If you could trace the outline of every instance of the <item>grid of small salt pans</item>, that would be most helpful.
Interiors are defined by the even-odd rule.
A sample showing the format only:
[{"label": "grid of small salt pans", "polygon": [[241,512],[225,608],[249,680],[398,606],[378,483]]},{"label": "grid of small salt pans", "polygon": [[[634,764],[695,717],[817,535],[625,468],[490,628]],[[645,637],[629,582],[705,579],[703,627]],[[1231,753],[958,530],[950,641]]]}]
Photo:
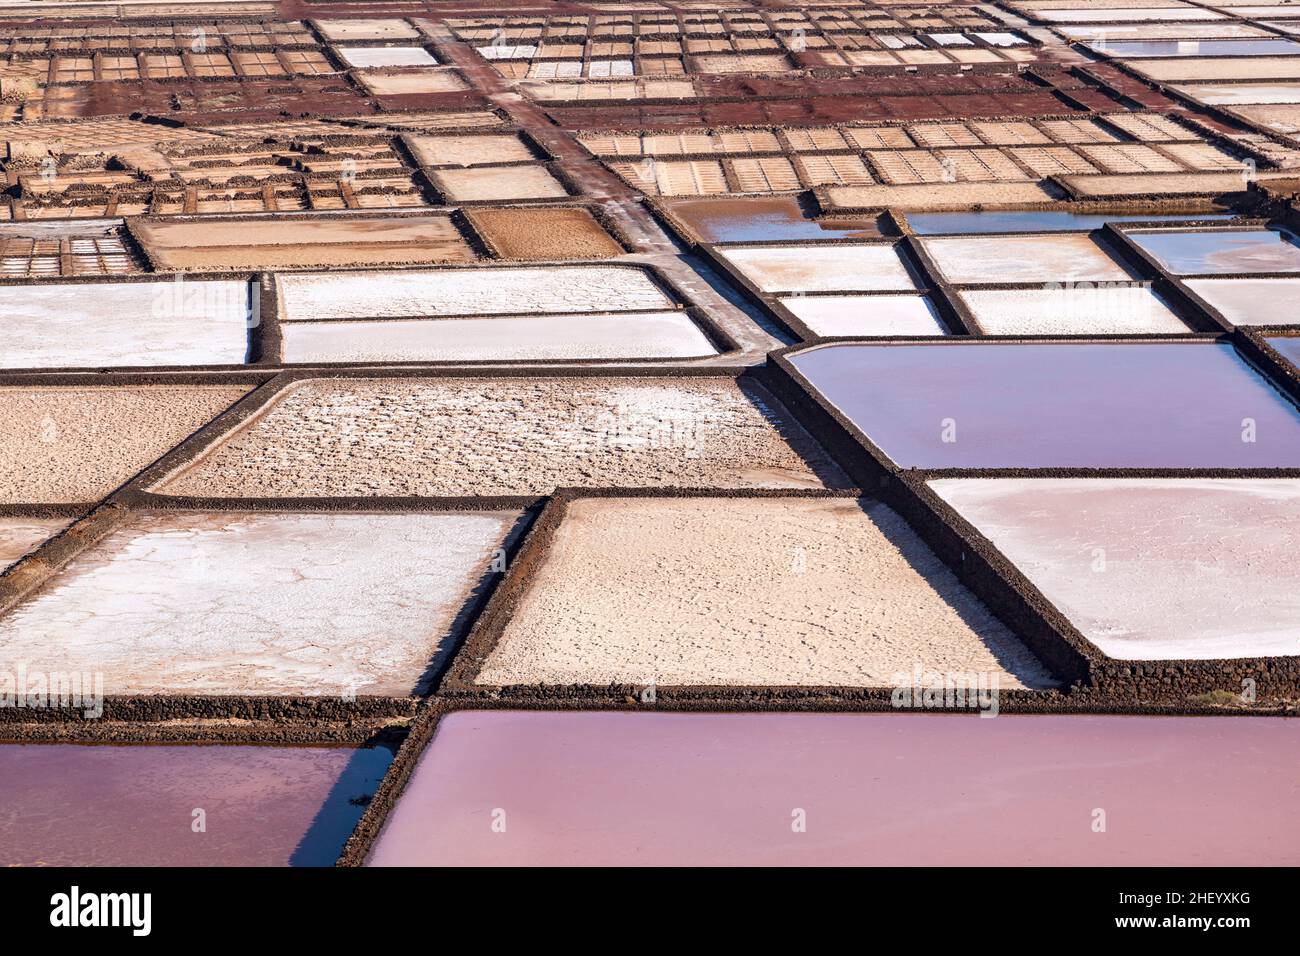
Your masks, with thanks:
[{"label": "grid of small salt pans", "polygon": [[[720,73],[769,73],[801,68],[901,67],[910,65],[1013,64],[1034,59],[1032,44],[1024,35],[985,24],[985,29],[972,28],[968,17],[958,24],[943,20],[937,28],[906,33],[871,31],[849,18],[766,23],[756,14],[753,19],[692,17],[674,18],[553,18],[541,22],[528,18],[467,21],[456,29],[457,37],[470,43],[506,77],[518,80],[557,80]],[[891,21],[887,25],[905,29],[909,24]]]},{"label": "grid of small salt pans", "polygon": [[[1223,7],[1223,17],[1158,20],[1144,18],[1143,22],[1094,25],[1068,22],[1054,23],[1053,30],[1064,40],[1087,50],[1090,56],[1109,60],[1150,83],[1159,84],[1175,96],[1225,114],[1249,126],[1261,127],[1286,144],[1300,146],[1300,20],[1283,18],[1295,15],[1295,9],[1281,4],[1274,6]],[[1253,20],[1228,20],[1225,15],[1245,13],[1257,18]],[[1051,21],[1071,16],[1058,11],[1057,16],[1041,11]],[[1264,13],[1274,13],[1278,19],[1265,18]]]},{"label": "grid of small salt pans", "polygon": [[926,6],[850,6],[829,10],[753,10],[713,13],[636,12],[590,15],[449,18],[446,22],[458,38],[473,43],[504,42],[513,45],[536,45],[556,38],[727,37],[759,38],[770,36],[791,40],[801,36],[812,46],[820,45],[819,37],[875,30],[1003,30],[1002,23],[973,6],[939,4]]},{"label": "grid of small salt pans", "polygon": [[819,186],[884,184],[891,185],[957,182],[1029,182],[1055,175],[1240,170],[1243,157],[1214,141],[1208,134],[1164,114],[1144,114],[1106,114],[1093,118],[1028,119],[780,129],[707,130],[679,133],[582,133],[578,140],[628,182],[648,194],[672,196],[795,191]]},{"label": "grid of small salt pans", "polygon": [[0,28],[0,57],[9,57],[9,67],[20,67],[47,85],[85,83],[110,80],[124,81],[181,78],[286,77],[296,75],[318,75],[338,72],[304,23],[233,24],[223,23],[179,23],[166,26],[123,26],[53,27],[36,29]]},{"label": "grid of small salt pans", "polygon": [[151,52],[156,51],[193,52],[196,46],[211,48],[276,48],[317,46],[317,41],[305,24],[297,22],[237,23],[227,22],[211,23],[188,21],[165,25],[112,25],[109,21],[83,26],[52,25],[46,26],[0,27],[0,55],[82,54]]},{"label": "grid of small salt pans", "polygon": [[[48,129],[49,142],[65,154],[92,153],[97,164],[75,154],[59,166],[7,164],[20,194],[14,201],[32,219],[154,214],[404,208],[426,205],[428,201],[397,147],[395,134],[310,121],[248,128],[209,127],[209,131],[183,130],[175,142],[149,142],[159,127],[114,120],[112,130],[96,130],[98,124],[58,125]],[[131,140],[150,149],[123,149]],[[113,142],[119,128],[129,137]],[[66,128],[71,137],[59,138]]]},{"label": "grid of small salt pans", "polygon": [[[1288,318],[1271,305],[1300,293],[1300,243],[1288,230],[1247,224],[1188,226],[1175,221],[1142,224],[1112,223],[1123,239],[1085,226],[1074,232],[1035,233],[1035,213],[1023,213],[1026,232],[980,233],[977,215],[962,223],[960,234],[919,236],[917,245],[933,273],[927,281],[909,262],[902,244],[890,241],[801,243],[797,245],[721,244],[715,253],[780,312],[789,311],[815,335],[943,334],[945,330],[921,294],[948,303],[973,333],[990,335],[1187,334],[1193,327],[1214,329],[1219,318],[1230,325],[1286,325]],[[1192,293],[1204,306],[1173,306],[1158,289]],[[1195,314],[1202,307],[1212,310],[1207,320]]]},{"label": "grid of small salt pans", "polygon": [[19,224],[0,225],[0,276],[7,278],[25,278],[91,275],[128,275],[144,271],[144,265],[133,249],[124,242],[121,223],[117,222],[104,229],[92,229],[80,232],[44,235],[41,230]]}]

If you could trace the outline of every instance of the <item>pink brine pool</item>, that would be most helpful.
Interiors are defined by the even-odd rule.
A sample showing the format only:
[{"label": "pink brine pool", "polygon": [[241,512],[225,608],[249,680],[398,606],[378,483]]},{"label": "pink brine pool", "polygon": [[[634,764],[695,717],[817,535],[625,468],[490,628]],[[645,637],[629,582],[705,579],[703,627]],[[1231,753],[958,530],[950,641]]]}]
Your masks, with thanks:
[{"label": "pink brine pool", "polygon": [[1294,803],[1300,780],[1300,722],[1281,718],[1193,718],[896,714],[661,714],[468,711],[444,717],[371,852],[369,865],[1017,865],[1256,865],[1300,863],[1300,829],[1294,825]]},{"label": "pink brine pool", "polygon": [[99,866],[332,866],[393,758],[388,747],[290,747],[206,745],[13,745],[0,745],[0,865]]}]

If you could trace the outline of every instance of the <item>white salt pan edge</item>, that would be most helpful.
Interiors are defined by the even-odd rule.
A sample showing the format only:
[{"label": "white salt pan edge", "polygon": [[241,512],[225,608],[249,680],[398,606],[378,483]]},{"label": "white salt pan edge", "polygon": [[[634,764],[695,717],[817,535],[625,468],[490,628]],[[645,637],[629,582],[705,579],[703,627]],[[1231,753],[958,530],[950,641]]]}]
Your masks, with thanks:
[{"label": "white salt pan edge", "polygon": [[622,268],[581,266],[569,268],[491,268],[485,269],[380,271],[352,273],[306,273],[279,276],[280,317],[283,322],[329,319],[394,318],[446,315],[499,315],[660,310],[673,304],[643,271]]},{"label": "white salt pan edge", "polygon": [[247,358],[250,308],[249,285],[244,281],[186,281],[0,286],[0,312],[4,317],[4,334],[0,338],[0,368],[112,367],[243,364]]},{"label": "white salt pan edge", "polygon": [[342,59],[350,66],[360,68],[404,67],[409,66],[436,66],[439,62],[422,47],[341,47],[336,49]]},{"label": "white salt pan edge", "polygon": [[916,286],[894,247],[888,244],[864,245],[837,244],[830,246],[810,246],[790,247],[774,246],[730,248],[720,252],[759,288],[767,292],[912,291]]},{"label": "white salt pan edge", "polygon": [[1097,288],[990,290],[970,290],[960,293],[985,332],[994,335],[1025,334],[1089,334],[1159,333],[1186,334],[1192,330],[1174,314],[1156,294],[1143,287],[1123,284],[1108,288],[1104,284]]},{"label": "white salt pan edge", "polygon": [[935,335],[945,335],[946,331],[937,318],[932,305],[922,295],[883,296],[840,296],[786,297],[779,301],[815,333],[824,336]]},{"label": "white salt pan edge", "polygon": [[288,323],[283,326],[283,361],[291,363],[385,361],[463,361],[649,358],[685,358],[717,354],[699,328],[682,312],[641,314],[498,317],[469,319],[337,321]]}]

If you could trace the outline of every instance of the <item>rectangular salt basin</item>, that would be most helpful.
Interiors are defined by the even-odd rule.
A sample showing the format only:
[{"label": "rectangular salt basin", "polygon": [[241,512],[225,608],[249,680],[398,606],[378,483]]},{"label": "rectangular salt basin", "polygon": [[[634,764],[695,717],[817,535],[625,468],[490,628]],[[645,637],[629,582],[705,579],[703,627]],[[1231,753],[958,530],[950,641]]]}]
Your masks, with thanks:
[{"label": "rectangular salt basin", "polygon": [[1228,58],[1170,58],[1128,62],[1130,67],[1151,80],[1162,82],[1204,82],[1242,80],[1300,80],[1300,59],[1293,57],[1244,57]]},{"label": "rectangular salt basin", "polygon": [[283,324],[283,362],[463,361],[688,358],[718,354],[697,325],[683,312],[527,316],[460,319],[293,322]]},{"label": "rectangular salt basin", "polygon": [[1100,40],[1087,44],[1094,50],[1115,57],[1172,57],[1233,55],[1246,57],[1279,54],[1291,55],[1300,53],[1300,43],[1284,38],[1264,39],[1198,39],[1160,40]]},{"label": "rectangular salt basin", "polygon": [[336,41],[365,40],[418,39],[421,34],[405,20],[392,18],[380,19],[316,19],[314,23],[326,39]]},{"label": "rectangular salt basin", "polygon": [[159,269],[196,270],[254,269],[441,262],[472,262],[476,257],[448,215],[399,216],[351,215],[346,217],[278,218],[247,220],[222,220],[208,217],[202,222],[179,220],[135,220],[134,231]]},{"label": "rectangular salt basin", "polygon": [[0,468],[0,503],[87,503],[102,498],[244,396],[252,386],[139,386],[102,387],[13,387],[0,389]]},{"label": "rectangular salt basin", "polygon": [[[493,134],[470,135],[414,135],[407,138],[412,154],[420,166],[455,166],[464,167],[507,162],[532,161],[538,158],[517,134]],[[518,172],[527,173],[529,168],[521,168]]]},{"label": "rectangular salt basin", "polygon": [[766,198],[681,200],[670,202],[667,207],[705,242],[718,243],[754,241],[790,241],[841,238],[871,239],[879,237],[880,233],[875,218],[812,220],[795,197],[773,197]]},{"label": "rectangular salt basin", "polygon": [[1171,88],[1208,105],[1288,104],[1300,103],[1300,83],[1267,84],[1263,83],[1232,83],[1228,84],[1200,84],[1177,86]]},{"label": "rectangular salt basin", "polygon": [[47,540],[63,530],[69,523],[69,519],[62,518],[8,517],[0,517],[0,572],[35,550]]},{"label": "rectangular salt basin", "polygon": [[430,668],[447,652],[468,600],[484,583],[491,561],[519,517],[513,513],[398,514],[236,514],[158,512],[138,515],[75,558],[38,592],[0,618],[0,671],[14,672],[19,663],[46,672],[101,673],[106,694],[175,694],[344,696],[351,694],[402,696],[423,691]]},{"label": "rectangular salt basin", "polygon": [[1130,233],[1132,239],[1171,272],[1178,275],[1300,272],[1300,249],[1289,234],[1267,229],[1246,229],[1202,232],[1187,232],[1171,231]]},{"label": "rectangular salt basin", "polygon": [[863,499],[722,498],[644,499],[582,499],[570,504],[541,567],[530,575],[528,587],[475,681],[492,686],[544,684],[895,686],[910,684],[915,664],[933,672],[979,674],[1005,688],[1054,686],[1054,678],[1026,647],[964,587],[898,514],[879,502]]},{"label": "rectangular salt basin", "polygon": [[1201,8],[1168,8],[1164,7],[1142,8],[1104,8],[1040,9],[1035,12],[1035,18],[1052,23],[1078,23],[1103,22],[1121,18],[1126,21],[1153,21],[1160,22],[1214,20],[1227,19],[1223,14]]},{"label": "rectangular salt basin", "polygon": [[[1189,197],[1199,202],[1212,195],[1241,192],[1245,187],[1242,169],[1227,171],[1203,171],[1183,173],[1074,174],[1062,175],[1061,180],[1082,199],[1101,199],[1107,201]],[[1269,178],[1276,174],[1268,172],[1260,178]]]},{"label": "rectangular salt basin", "polygon": [[989,207],[1012,207],[1053,201],[1056,195],[1041,182],[939,182],[898,185],[881,184],[865,186],[825,186],[823,205],[832,210],[876,209],[965,210],[974,205]]},{"label": "rectangular salt basin", "polygon": [[794,368],[900,466],[925,468],[1096,467],[1300,467],[1300,412],[1225,343],[995,343],[963,342],[959,344],[839,344],[815,347],[788,357]]},{"label": "rectangular salt basin", "polygon": [[1087,281],[1125,281],[1134,277],[1089,235],[1020,236],[1015,234],[984,237],[927,238],[922,240],[922,246],[948,281],[954,283],[1057,283]]},{"label": "rectangular salt basin", "polygon": [[0,368],[114,367],[243,364],[247,358],[252,309],[248,282],[187,280],[146,282],[66,283],[0,286],[0,312],[5,316],[5,334],[0,337]]},{"label": "rectangular salt basin", "polygon": [[[1294,865],[1300,861],[1300,829],[1293,825],[1300,722],[1283,718],[1016,715],[987,720],[958,714],[676,714],[589,712],[461,711],[443,717],[370,853],[368,865],[712,866],[825,865],[909,866],[1142,865]],[[1107,832],[1093,832],[1093,809],[1106,808]]]},{"label": "rectangular salt basin", "polygon": [[501,201],[568,197],[568,191],[543,165],[525,166],[456,168],[444,168],[431,171],[429,175],[441,192],[452,202],[483,201]]},{"label": "rectangular salt basin", "polygon": [[621,255],[624,251],[587,209],[549,206],[495,208],[479,207],[465,210],[464,214],[482,239],[502,257],[508,259],[540,261],[551,260],[603,259]]},{"label": "rectangular salt basin", "polygon": [[1235,116],[1246,119],[1250,123],[1287,136],[1294,142],[1296,135],[1300,133],[1300,104],[1268,104],[1266,105],[1255,105],[1235,106],[1232,111]]},{"label": "rectangular salt basin", "polygon": [[1055,28],[1067,38],[1080,40],[1147,39],[1227,39],[1253,37],[1267,38],[1270,34],[1256,27],[1238,23],[1208,24],[1131,24],[1126,23],[1095,26],[1067,26]]},{"label": "rectangular salt basin", "polygon": [[375,71],[371,70],[357,71],[353,74],[370,94],[376,97],[421,96],[440,93],[458,92],[470,88],[456,71],[446,68],[418,68],[399,72]]},{"label": "rectangular salt basin", "polygon": [[[303,747],[235,745],[88,745],[0,744],[0,801],[6,808],[5,840],[0,843],[0,866],[332,866],[394,757],[390,747]],[[203,809],[204,832],[194,832],[195,808]]]},{"label": "rectangular salt basin", "polygon": [[781,303],[816,335],[826,336],[943,335],[948,333],[931,302],[926,296],[912,295],[798,296],[781,298]]},{"label": "rectangular salt basin", "polygon": [[1131,214],[1125,215],[1091,214],[1055,211],[980,211],[972,212],[907,213],[907,221],[916,235],[964,233],[1005,233],[1063,231],[1067,230],[1085,232],[1100,228],[1107,223],[1119,223],[1141,221],[1175,222],[1193,220],[1229,220],[1233,215],[1212,213],[1179,215]]},{"label": "rectangular salt basin", "polygon": [[1300,279],[1231,278],[1227,279],[1185,279],[1185,285],[1217,310],[1231,324],[1249,326],[1291,324],[1300,323],[1300,314],[1285,308],[1279,308],[1280,303],[1294,303],[1300,295]]},{"label": "rectangular salt basin", "polygon": [[277,277],[281,321],[471,315],[492,315],[626,311],[656,311],[672,307],[671,301],[644,270],[605,266],[578,266],[570,267],[540,267],[296,274]]},{"label": "rectangular salt basin", "polygon": [[357,68],[415,67],[438,65],[438,60],[424,48],[416,46],[404,47],[339,47],[335,50],[347,66]]},{"label": "rectangular salt basin", "polygon": [[1300,479],[948,479],[930,482],[932,488],[999,548],[1068,619],[1107,656],[1122,660],[1223,659],[1300,654],[1300,591],[1295,588],[1294,557],[1300,547]]},{"label": "rectangular salt basin", "polygon": [[836,244],[816,246],[756,246],[720,249],[719,254],[732,264],[761,290],[767,292],[794,292],[913,291],[918,287],[893,244]]},{"label": "rectangular salt basin", "polygon": [[549,494],[561,486],[723,488],[848,486],[846,477],[771,394],[755,381],[728,377],[668,378],[583,377],[309,380],[287,387],[253,424],[227,438],[193,464],[161,482],[162,494],[229,497],[302,496],[432,496]]},{"label": "rectangular salt basin", "polygon": [[1018,335],[1123,334],[1152,333],[1185,334],[1192,330],[1146,285],[1134,283],[1092,283],[1055,289],[967,290],[959,293],[984,332],[991,335]]}]

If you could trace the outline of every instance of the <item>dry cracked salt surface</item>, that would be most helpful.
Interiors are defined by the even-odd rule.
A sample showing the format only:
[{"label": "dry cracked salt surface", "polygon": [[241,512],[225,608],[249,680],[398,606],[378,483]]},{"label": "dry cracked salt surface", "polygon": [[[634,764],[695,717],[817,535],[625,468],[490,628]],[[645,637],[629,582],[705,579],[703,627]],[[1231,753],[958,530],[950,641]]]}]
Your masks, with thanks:
[{"label": "dry cracked salt surface", "polygon": [[1124,660],[1215,659],[1300,654],[1300,594],[1295,585],[1294,557],[1300,548],[1300,479],[966,479],[933,480],[931,487],[1000,549],[1084,635],[1110,657]]},{"label": "dry cracked salt surface", "polygon": [[898,514],[881,503],[854,499],[707,499],[586,499],[571,503],[546,558],[476,680],[483,685],[539,684],[788,685],[910,686],[915,665],[928,672],[992,674],[1006,688],[1053,686],[1052,674],[966,589]]},{"label": "dry cracked salt surface", "polygon": [[165,386],[135,385],[107,387],[7,387],[0,390],[0,488],[0,502],[82,503],[99,499],[168,451],[250,391],[249,386]]},{"label": "dry cracked salt surface", "polygon": [[493,557],[519,518],[515,513],[403,514],[226,514],[165,512],[139,514],[66,565],[43,589],[0,619],[0,670],[13,671],[22,661],[45,672],[102,673],[107,694],[320,695],[356,694],[402,696],[421,690],[428,667],[442,655],[471,594],[482,585]]},{"label": "dry cracked salt surface", "polygon": [[848,479],[766,390],[754,382],[729,379],[587,378],[308,380],[286,388],[259,417],[159,484],[159,494],[231,497],[528,495],[552,493],[557,487],[848,487]]},{"label": "dry cracked salt surface", "polygon": [[345,273],[310,273],[280,276],[277,280],[282,322],[330,319],[395,318],[443,315],[492,315],[621,311],[655,311],[673,305],[643,270],[611,266],[577,266],[569,267],[511,267],[480,269],[416,270]]}]

